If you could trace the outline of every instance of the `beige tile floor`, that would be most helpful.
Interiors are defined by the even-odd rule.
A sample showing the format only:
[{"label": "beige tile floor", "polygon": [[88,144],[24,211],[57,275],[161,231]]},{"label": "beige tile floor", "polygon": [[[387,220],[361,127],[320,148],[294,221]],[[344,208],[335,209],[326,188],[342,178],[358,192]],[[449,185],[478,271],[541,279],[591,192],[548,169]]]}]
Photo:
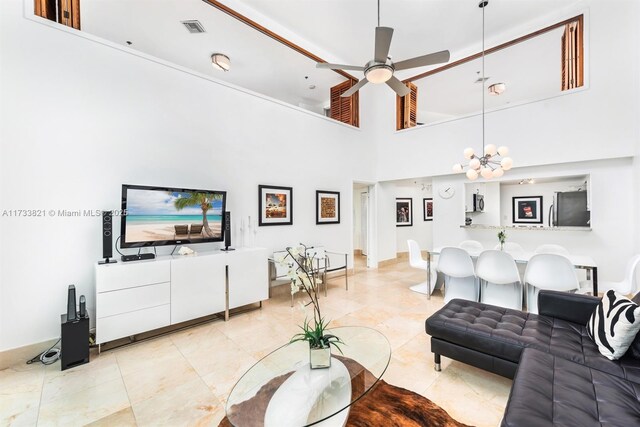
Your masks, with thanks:
[{"label": "beige tile floor", "polygon": [[[50,366],[21,364],[0,372],[0,426],[67,426],[84,425],[107,426],[150,426],[217,425],[223,416],[226,397],[237,379],[261,357],[289,340],[304,317],[304,312],[297,306],[291,309],[287,292],[279,293],[264,304],[262,309],[234,316],[228,322],[216,321],[171,334],[97,354],[93,351],[90,363],[64,372],[60,371],[59,362]],[[375,270],[368,270],[358,261],[355,275],[350,280],[350,289],[346,292],[343,279],[330,280],[328,297],[320,299],[323,313],[335,325],[360,325],[374,327],[386,335],[392,345],[392,358],[384,378],[387,382],[416,392],[427,397],[445,409],[457,420],[471,425],[494,426],[499,424],[509,393],[511,381],[475,368],[444,358],[442,373],[434,372],[429,339],[424,330],[424,320],[443,305],[442,296],[436,292],[431,298],[409,291],[409,286],[423,280],[423,275],[403,262]]]}]

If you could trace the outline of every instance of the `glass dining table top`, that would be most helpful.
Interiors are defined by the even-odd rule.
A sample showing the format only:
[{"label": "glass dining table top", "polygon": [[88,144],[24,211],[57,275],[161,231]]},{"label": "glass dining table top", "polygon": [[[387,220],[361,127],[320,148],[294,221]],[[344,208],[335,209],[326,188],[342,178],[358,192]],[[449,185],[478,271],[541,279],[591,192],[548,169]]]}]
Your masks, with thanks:
[{"label": "glass dining table top", "polygon": [[355,326],[331,328],[327,332],[340,338],[345,343],[340,346],[341,352],[332,347],[331,368],[311,369],[309,362],[309,344],[304,341],[285,344],[267,355],[250,368],[233,387],[226,404],[226,413],[229,423],[236,427],[259,425],[285,427],[296,427],[312,425],[323,426],[342,426],[346,421],[350,406],[361,398],[375,385],[385,372],[390,361],[391,347],[385,336],[375,329]]}]

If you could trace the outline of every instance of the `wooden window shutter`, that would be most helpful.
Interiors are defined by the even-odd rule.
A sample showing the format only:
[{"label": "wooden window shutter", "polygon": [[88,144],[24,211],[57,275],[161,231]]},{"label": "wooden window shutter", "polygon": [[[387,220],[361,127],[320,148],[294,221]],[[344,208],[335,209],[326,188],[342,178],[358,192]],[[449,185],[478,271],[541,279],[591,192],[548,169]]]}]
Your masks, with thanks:
[{"label": "wooden window shutter", "polygon": [[34,14],[49,20],[56,21],[56,0],[34,0]]},{"label": "wooden window shutter", "polygon": [[339,96],[357,83],[357,81],[351,80],[347,80],[330,89],[330,117],[341,122],[357,127],[359,126],[359,99],[358,92],[347,98]]},{"label": "wooden window shutter", "polygon": [[409,94],[404,97],[397,96],[396,111],[397,115],[397,130],[405,129],[417,126],[417,105],[418,87],[414,84],[410,82],[405,83],[411,91]]},{"label": "wooden window shutter", "polygon": [[58,22],[64,25],[80,30],[80,0],[58,0]]},{"label": "wooden window shutter", "polygon": [[562,47],[561,51],[562,59],[562,68],[561,72],[562,88],[563,91],[583,86],[584,82],[584,70],[583,66],[584,62],[583,53],[583,18],[581,17],[576,21],[565,25],[565,30],[562,39]]},{"label": "wooden window shutter", "polygon": [[34,14],[76,29],[80,31],[80,0],[34,0]]}]

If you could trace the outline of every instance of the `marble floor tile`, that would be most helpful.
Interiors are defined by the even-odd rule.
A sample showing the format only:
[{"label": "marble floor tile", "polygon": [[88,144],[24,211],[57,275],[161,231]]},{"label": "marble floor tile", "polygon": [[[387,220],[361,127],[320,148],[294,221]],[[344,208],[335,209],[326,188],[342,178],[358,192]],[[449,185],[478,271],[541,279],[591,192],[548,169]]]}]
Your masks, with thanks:
[{"label": "marble floor tile", "polygon": [[38,426],[58,426],[83,425],[103,418],[130,406],[128,396],[122,379],[118,378],[74,393],[64,394],[58,398],[46,403],[41,403],[38,420]]},{"label": "marble floor tile", "polygon": [[33,365],[26,369],[22,366],[14,368],[10,368],[0,371],[0,425],[5,426],[26,426],[35,425],[37,421],[41,395],[45,372],[43,365]]},{"label": "marble floor tile", "polygon": [[224,409],[222,405],[200,378],[196,378],[169,390],[165,390],[144,401],[132,404],[132,406],[136,421],[138,426],[170,426],[175,427],[184,426],[217,425],[224,415]]},{"label": "marble floor tile", "polygon": [[137,426],[136,420],[131,406],[124,409],[109,415],[105,417],[93,422],[86,425],[86,427],[133,427]]}]

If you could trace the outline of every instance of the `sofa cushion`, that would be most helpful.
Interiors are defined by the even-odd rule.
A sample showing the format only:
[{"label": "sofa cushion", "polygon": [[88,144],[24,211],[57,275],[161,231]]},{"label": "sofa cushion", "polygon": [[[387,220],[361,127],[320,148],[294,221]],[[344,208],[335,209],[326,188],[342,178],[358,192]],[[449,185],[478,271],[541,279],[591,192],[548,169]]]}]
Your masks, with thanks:
[{"label": "sofa cushion", "polygon": [[588,336],[586,326],[555,318],[464,300],[454,299],[426,320],[426,332],[432,336],[480,352],[516,363],[518,363],[523,349],[530,347],[633,381],[640,383],[640,360],[626,356],[617,361],[611,361],[601,355],[596,345]]},{"label": "sofa cushion", "polygon": [[583,427],[608,425],[615,426],[623,426],[640,425],[640,384],[635,383],[564,359],[535,349],[528,348],[523,351],[502,423],[502,427],[557,426],[579,426]]},{"label": "sofa cushion", "polygon": [[587,330],[590,336],[598,346],[600,353],[611,360],[617,360],[626,353],[640,329],[640,307],[629,299],[619,294],[613,290],[608,290],[592,314],[587,325]]}]

